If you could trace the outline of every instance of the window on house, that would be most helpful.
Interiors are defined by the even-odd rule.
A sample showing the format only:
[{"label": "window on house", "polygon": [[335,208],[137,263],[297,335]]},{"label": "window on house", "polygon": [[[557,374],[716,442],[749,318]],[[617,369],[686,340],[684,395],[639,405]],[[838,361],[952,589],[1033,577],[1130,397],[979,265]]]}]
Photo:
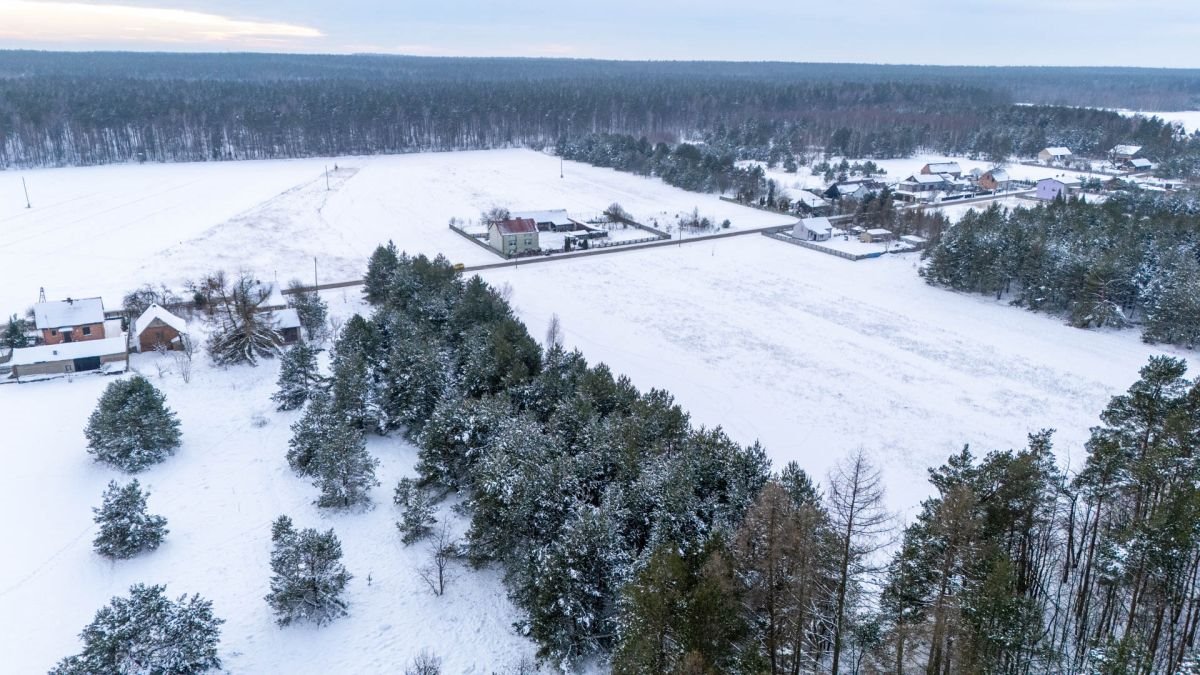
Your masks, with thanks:
[{"label": "window on house", "polygon": [[86,326],[82,328],[82,334],[85,336],[90,336],[91,334],[91,328],[90,326]]},{"label": "window on house", "polygon": [[53,329],[50,330],[50,334],[51,336],[55,336],[57,335],[57,331]]}]

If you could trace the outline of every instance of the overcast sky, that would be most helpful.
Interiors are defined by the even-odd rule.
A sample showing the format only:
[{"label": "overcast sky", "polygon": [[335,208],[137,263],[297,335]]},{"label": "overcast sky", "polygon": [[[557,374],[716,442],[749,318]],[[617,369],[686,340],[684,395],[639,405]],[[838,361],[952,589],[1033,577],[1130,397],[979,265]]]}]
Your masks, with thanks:
[{"label": "overcast sky", "polygon": [[1193,0],[856,0],[852,2],[762,0],[752,3],[710,0],[273,0],[124,0],[110,1],[0,0],[0,48],[190,51],[266,51],[336,53],[370,52],[427,55],[557,56],[591,58],[690,60],[694,59],[994,65],[1105,65],[1200,67],[1200,2]]}]

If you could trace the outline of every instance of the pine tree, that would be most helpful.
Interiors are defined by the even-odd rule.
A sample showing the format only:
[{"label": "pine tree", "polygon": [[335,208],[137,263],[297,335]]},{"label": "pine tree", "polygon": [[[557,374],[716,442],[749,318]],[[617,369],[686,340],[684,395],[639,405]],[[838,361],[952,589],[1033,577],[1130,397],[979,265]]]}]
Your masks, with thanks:
[{"label": "pine tree", "polygon": [[362,431],[341,423],[329,427],[312,461],[314,485],[322,491],[315,504],[323,508],[346,508],[370,503],[370,489],[380,484],[374,473],[380,462],[367,452]]},{"label": "pine tree", "polygon": [[165,396],[143,377],[136,376],[114,382],[107,387],[89,420],[84,432],[88,442],[88,450],[96,459],[113,465],[127,472],[135,473],[161,461],[179,447],[181,435],[175,413],[165,406]]},{"label": "pine tree", "polygon": [[315,460],[331,429],[339,423],[337,419],[330,410],[330,397],[324,390],[318,389],[311,394],[307,405],[301,418],[291,425],[292,437],[289,441],[289,449],[287,453],[287,461],[293,471],[302,476],[312,476],[315,471]]},{"label": "pine tree", "polygon": [[386,246],[382,245],[378,246],[371,256],[369,260],[363,291],[368,304],[379,306],[383,303],[387,296],[399,262],[398,250],[390,240]]},{"label": "pine tree", "polygon": [[280,371],[278,381],[279,390],[272,396],[272,400],[277,403],[277,410],[283,411],[297,409],[306,403],[314,391],[323,385],[324,379],[319,372],[317,362],[317,355],[322,350],[310,346],[306,343],[299,343],[285,352],[280,361]]},{"label": "pine tree", "polygon": [[23,319],[14,314],[10,317],[2,334],[0,334],[0,347],[11,348],[9,349],[23,348],[29,345],[29,340],[26,334],[28,327],[27,322]]},{"label": "pine tree", "polygon": [[296,531],[289,516],[280,516],[272,526],[272,541],[274,546],[271,556],[272,578],[270,584],[271,591],[265,598],[276,615],[276,622],[281,626],[308,621],[320,626],[347,614],[347,602],[341,597],[348,582],[353,578],[341,563],[342,553],[340,542],[331,529],[323,533],[311,528]]},{"label": "pine tree", "polygon": [[96,515],[94,520],[100,528],[94,542],[95,551],[105,556],[120,559],[129,558],[143,551],[156,549],[168,532],[165,518],[157,515],[151,515],[146,512],[146,503],[149,493],[142,493],[139,482],[135,479],[125,487],[111,480],[103,496],[102,507],[93,510]]},{"label": "pine tree", "polygon": [[84,643],[83,651],[62,661],[50,672],[54,675],[94,675],[100,673],[152,673],[158,675],[192,675],[220,669],[222,664],[218,654],[220,626],[224,621],[213,616],[211,602],[196,596],[181,596],[174,602],[164,596],[165,587],[138,585],[131,586],[129,598],[114,597],[109,605],[99,610],[91,624],[85,627],[80,636]]},{"label": "pine tree", "polygon": [[402,539],[405,544],[411,544],[423,538],[432,532],[432,527],[437,521],[433,514],[434,506],[426,490],[416,484],[412,478],[404,478],[399,481],[394,494],[394,504],[403,509],[401,520],[396,524],[402,535]]},{"label": "pine tree", "polygon": [[302,327],[309,340],[318,341],[324,338],[326,334],[326,324],[328,312],[328,305],[315,290],[306,290],[303,284],[298,280],[293,280],[289,285],[288,305],[296,310]]},{"label": "pine tree", "polygon": [[332,396],[331,408],[340,420],[364,432],[378,428],[378,416],[372,405],[373,393],[377,391],[376,374],[373,357],[378,343],[378,336],[374,326],[361,316],[356,314],[348,320],[333,350],[330,392]]}]

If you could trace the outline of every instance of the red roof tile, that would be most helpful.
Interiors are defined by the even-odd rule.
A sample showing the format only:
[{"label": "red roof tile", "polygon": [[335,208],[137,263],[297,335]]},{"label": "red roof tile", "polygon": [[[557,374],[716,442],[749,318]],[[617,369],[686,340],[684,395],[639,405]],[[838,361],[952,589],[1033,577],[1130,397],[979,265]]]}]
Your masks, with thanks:
[{"label": "red roof tile", "polygon": [[497,225],[500,233],[505,235],[514,234],[530,233],[538,231],[535,221],[531,218],[512,218],[500,221]]}]

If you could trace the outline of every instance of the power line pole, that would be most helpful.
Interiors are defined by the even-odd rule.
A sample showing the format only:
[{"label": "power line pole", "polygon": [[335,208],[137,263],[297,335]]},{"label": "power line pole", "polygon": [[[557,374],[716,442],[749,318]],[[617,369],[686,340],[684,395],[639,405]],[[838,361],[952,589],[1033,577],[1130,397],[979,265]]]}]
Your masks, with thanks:
[{"label": "power line pole", "polygon": [[314,293],[318,285],[319,285],[318,281],[317,266],[317,257],[314,256]]},{"label": "power line pole", "polygon": [[27,203],[26,209],[31,208],[31,203],[29,197],[26,180],[23,176],[22,181],[23,188]]},{"label": "power line pole", "polygon": [[326,165],[325,168],[326,188],[328,192],[330,190],[329,175],[328,165]]},{"label": "power line pole", "polygon": [[564,177],[564,172],[563,165],[564,167],[563,159],[560,155],[560,179]]}]

